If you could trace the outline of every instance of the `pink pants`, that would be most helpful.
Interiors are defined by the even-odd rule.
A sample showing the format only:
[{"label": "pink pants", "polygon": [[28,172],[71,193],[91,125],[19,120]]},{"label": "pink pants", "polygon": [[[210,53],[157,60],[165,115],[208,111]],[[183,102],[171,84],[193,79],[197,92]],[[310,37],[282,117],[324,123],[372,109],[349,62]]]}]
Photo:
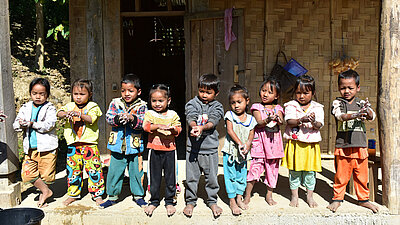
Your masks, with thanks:
[{"label": "pink pants", "polygon": [[278,179],[278,175],[280,162],[280,158],[274,159],[257,158],[253,158],[251,161],[251,165],[247,176],[247,181],[253,181],[255,180],[260,181],[260,177],[265,170],[265,178],[264,182],[268,187],[272,188],[276,188],[277,181]]}]

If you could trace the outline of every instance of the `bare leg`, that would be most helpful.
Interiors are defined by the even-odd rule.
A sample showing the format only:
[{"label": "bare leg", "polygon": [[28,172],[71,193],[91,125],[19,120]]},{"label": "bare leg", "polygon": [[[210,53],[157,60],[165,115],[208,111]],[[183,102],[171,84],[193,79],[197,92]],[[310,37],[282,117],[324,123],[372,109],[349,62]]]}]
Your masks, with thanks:
[{"label": "bare leg", "polygon": [[214,217],[219,217],[222,213],[223,212],[222,208],[221,208],[216,204],[214,204],[210,206],[211,210],[212,210]]},{"label": "bare leg", "polygon": [[363,207],[371,209],[374,213],[378,212],[379,210],[379,208],[371,203],[372,202],[366,201],[368,202],[359,202],[359,205]]},{"label": "bare leg", "polygon": [[173,215],[174,215],[175,211],[176,213],[176,208],[172,205],[167,205],[166,208],[167,214],[169,217]]},{"label": "bare leg", "polygon": [[187,204],[183,211],[184,215],[188,217],[191,217],[193,212],[194,207],[195,206],[191,204]]},{"label": "bare leg", "polygon": [[49,189],[48,185],[45,184],[41,178],[39,178],[33,183],[35,187],[39,189],[41,192],[40,197],[39,195],[39,200],[37,204],[37,205],[39,208],[46,207],[47,205],[46,200],[53,195],[53,192]]},{"label": "bare leg", "polygon": [[341,205],[341,202],[337,201],[333,201],[332,203],[327,206],[327,208],[331,210],[332,212],[336,212],[337,208]]},{"label": "bare leg", "polygon": [[66,206],[67,206],[74,202],[75,200],[76,202],[76,199],[71,197],[69,197],[62,203]]},{"label": "bare leg", "polygon": [[267,194],[265,199],[268,204],[272,206],[272,205],[276,205],[278,203],[274,201],[272,197],[273,190],[274,189],[267,186]]},{"label": "bare leg", "polygon": [[103,203],[104,203],[104,201],[100,196],[98,199],[97,197],[95,201],[97,206],[98,206]]},{"label": "bare leg", "polygon": [[145,210],[144,210],[147,216],[151,217],[154,211],[157,207],[153,205],[150,205],[146,207]]},{"label": "bare leg", "polygon": [[249,181],[251,182],[247,182],[247,184],[245,192],[244,205],[245,203],[248,207],[249,202],[250,204],[251,193],[253,188],[256,181]]},{"label": "bare leg", "polygon": [[243,196],[241,195],[237,195],[236,200],[238,207],[242,209],[242,210],[246,210],[248,209],[248,205],[246,205],[243,201]]},{"label": "bare leg", "polygon": [[[229,206],[231,210],[233,215],[236,216],[240,215],[241,214],[241,210],[240,209],[236,203],[236,202],[235,198],[230,198],[229,202]],[[214,211],[213,212],[214,214]]]},{"label": "bare leg", "polygon": [[298,207],[298,188],[297,188],[293,190],[291,190],[291,200],[289,205],[293,207]]},{"label": "bare leg", "polygon": [[313,192],[312,190],[308,190],[307,188],[307,202],[310,208],[314,208],[318,206],[318,205],[313,198]]}]

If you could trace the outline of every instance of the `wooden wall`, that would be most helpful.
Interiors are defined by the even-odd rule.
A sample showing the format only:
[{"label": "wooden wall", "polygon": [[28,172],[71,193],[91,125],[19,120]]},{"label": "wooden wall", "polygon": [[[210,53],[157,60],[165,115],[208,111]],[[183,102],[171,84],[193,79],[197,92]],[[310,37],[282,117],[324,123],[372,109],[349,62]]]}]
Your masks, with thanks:
[{"label": "wooden wall", "polygon": [[[353,1],[343,0],[293,0],[289,1],[261,0],[239,0],[233,1],[209,0],[209,10],[221,10],[232,7],[245,9],[245,23],[244,32],[245,38],[246,84],[251,93],[252,102],[259,101],[258,92],[259,86],[262,81],[264,70],[268,75],[275,63],[275,56],[283,40],[283,48],[288,58],[293,57],[309,70],[309,74],[316,78],[317,90],[317,101],[325,105],[325,127],[321,130],[323,138],[321,145],[322,151],[327,153],[329,148],[332,150],[335,138],[335,122],[329,111],[333,99],[339,95],[337,88],[337,75],[331,73],[328,67],[328,62],[333,58],[345,55],[360,59],[360,66],[355,70],[361,75],[361,90],[359,97],[364,98],[368,97],[375,110],[377,101],[377,83],[379,34],[380,0],[357,0]],[[377,121],[367,123],[367,138],[376,138],[373,133],[377,135]]]}]

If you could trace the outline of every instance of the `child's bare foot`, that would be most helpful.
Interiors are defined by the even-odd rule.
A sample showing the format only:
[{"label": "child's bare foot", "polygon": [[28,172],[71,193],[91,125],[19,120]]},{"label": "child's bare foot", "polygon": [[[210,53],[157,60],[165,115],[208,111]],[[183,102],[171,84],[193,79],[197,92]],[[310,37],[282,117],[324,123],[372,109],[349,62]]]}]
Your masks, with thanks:
[{"label": "child's bare foot", "polygon": [[248,208],[248,206],[250,202],[250,197],[249,197],[246,195],[243,202]]},{"label": "child's bare foot", "polygon": [[377,213],[379,210],[379,208],[371,203],[372,202],[366,201],[368,202],[359,202],[359,205],[363,207],[371,209],[374,213]]},{"label": "child's bare foot", "polygon": [[298,187],[297,189],[291,190],[291,200],[289,205],[292,207],[298,207]]},{"label": "child's bare foot", "polygon": [[318,205],[313,198],[313,191],[307,190],[308,194],[307,192],[307,204],[308,204],[310,208],[314,208],[318,206]]},{"label": "child's bare foot", "polygon": [[341,205],[341,202],[337,201],[333,201],[332,203],[327,206],[327,208],[331,210],[332,212],[336,212],[337,208]]},{"label": "child's bare foot", "polygon": [[166,208],[167,214],[169,217],[173,215],[174,215],[175,211],[176,213],[176,208],[172,205],[167,205]]},{"label": "child's bare foot", "polygon": [[276,205],[278,203],[274,201],[272,197],[273,189],[274,188],[267,187],[267,194],[265,200],[270,206]]},{"label": "child's bare foot", "polygon": [[245,204],[243,200],[243,196],[239,195],[237,195],[236,200],[238,207],[242,209],[243,210],[247,210],[249,208],[248,205]]},{"label": "child's bare foot", "polygon": [[77,200],[74,198],[68,197],[64,202],[63,200],[63,204],[66,206],[67,206],[74,202],[75,201]]},{"label": "child's bare foot", "polygon": [[38,203],[37,204],[38,207],[41,208],[46,207],[49,205],[45,201],[53,195],[53,193],[48,187],[47,190],[46,190],[41,194],[40,194]]},{"label": "child's bare foot", "polygon": [[191,204],[187,204],[183,211],[184,215],[188,217],[191,217],[193,212],[194,207],[195,206]]},{"label": "child's bare foot", "polygon": [[99,206],[99,205],[104,203],[104,200],[100,197],[98,198],[96,198],[95,201],[97,206]]},{"label": "child's bare foot", "polygon": [[[241,210],[240,209],[236,203],[236,202],[235,198],[230,198],[229,206],[231,210],[233,215],[236,216],[240,215],[241,214]],[[214,217],[215,215],[214,211],[213,209]]]},{"label": "child's bare foot", "polygon": [[222,208],[221,208],[216,204],[214,204],[210,206],[211,210],[212,210],[214,217],[219,217],[222,213],[223,212]]},{"label": "child's bare foot", "polygon": [[150,205],[146,207],[144,211],[145,211],[146,215],[150,217],[152,216],[153,212],[157,207],[153,205]]}]

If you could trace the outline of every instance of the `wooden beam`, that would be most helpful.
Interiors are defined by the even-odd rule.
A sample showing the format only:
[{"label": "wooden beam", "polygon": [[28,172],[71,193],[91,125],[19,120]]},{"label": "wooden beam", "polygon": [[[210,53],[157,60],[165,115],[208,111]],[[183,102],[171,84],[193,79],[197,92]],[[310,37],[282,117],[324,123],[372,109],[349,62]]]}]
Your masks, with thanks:
[{"label": "wooden beam", "polygon": [[183,16],[185,15],[185,11],[151,11],[147,12],[121,12],[121,17],[145,17],[162,16]]},{"label": "wooden beam", "polygon": [[[186,15],[189,20],[201,20],[206,18],[211,19],[225,18],[224,17],[224,15],[225,11],[206,11],[208,12],[203,12]],[[244,10],[242,9],[236,9],[232,11],[232,16],[235,17],[243,16],[244,14]]]},{"label": "wooden beam", "polygon": [[400,21],[400,0],[384,0],[382,3],[381,26],[380,57],[380,66],[378,72],[379,77],[378,82],[379,88],[378,101],[380,149],[382,159],[383,197],[383,204],[387,206],[390,212],[394,214],[400,214],[400,161],[399,157],[400,153],[400,129],[400,106],[399,102],[400,84],[400,56],[397,49],[400,49],[400,31],[399,27]]},{"label": "wooden beam", "polygon": [[135,0],[135,11],[138,12],[141,10],[141,3],[140,5],[141,0]]},{"label": "wooden beam", "polygon": [[171,0],[167,0],[167,7],[168,11],[172,11],[172,4]]}]

